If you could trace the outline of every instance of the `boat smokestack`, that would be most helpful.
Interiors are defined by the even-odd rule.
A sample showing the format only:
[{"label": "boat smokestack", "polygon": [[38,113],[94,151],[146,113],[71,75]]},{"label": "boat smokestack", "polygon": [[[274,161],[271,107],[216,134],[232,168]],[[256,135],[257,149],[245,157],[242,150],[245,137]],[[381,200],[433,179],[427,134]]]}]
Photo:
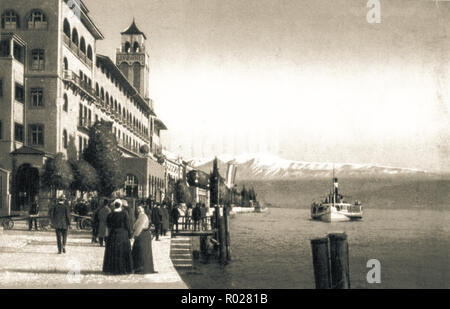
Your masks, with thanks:
[{"label": "boat smokestack", "polygon": [[337,200],[339,196],[338,182],[338,178],[334,177],[336,178],[333,178],[334,186],[334,193]]}]

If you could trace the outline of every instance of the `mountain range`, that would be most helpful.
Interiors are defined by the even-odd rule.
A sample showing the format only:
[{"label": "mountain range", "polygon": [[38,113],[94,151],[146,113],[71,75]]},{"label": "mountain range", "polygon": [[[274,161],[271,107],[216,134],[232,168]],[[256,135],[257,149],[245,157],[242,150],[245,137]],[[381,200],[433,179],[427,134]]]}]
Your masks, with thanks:
[{"label": "mountain range", "polygon": [[[427,172],[415,169],[392,167],[369,164],[331,163],[308,162],[288,160],[273,155],[263,154],[245,154],[237,156],[223,155],[217,155],[220,173],[225,176],[228,161],[237,165],[237,180],[256,180],[297,179],[312,177],[332,177],[333,172],[340,177],[388,176],[412,175],[425,175]],[[212,170],[214,157],[193,159],[189,161],[190,165],[198,169],[208,173]]]}]

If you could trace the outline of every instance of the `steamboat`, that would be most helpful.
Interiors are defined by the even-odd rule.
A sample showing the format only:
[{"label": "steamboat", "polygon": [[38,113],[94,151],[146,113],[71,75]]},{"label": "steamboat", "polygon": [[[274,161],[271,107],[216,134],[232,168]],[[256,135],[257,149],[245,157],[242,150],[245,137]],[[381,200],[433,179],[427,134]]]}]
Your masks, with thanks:
[{"label": "steamboat", "polygon": [[326,222],[338,222],[358,220],[362,219],[363,213],[363,207],[359,201],[355,201],[354,204],[348,203],[345,201],[343,196],[339,192],[338,178],[333,177],[333,191],[323,201],[319,203],[315,202],[311,205],[311,216],[313,220],[318,220]]}]

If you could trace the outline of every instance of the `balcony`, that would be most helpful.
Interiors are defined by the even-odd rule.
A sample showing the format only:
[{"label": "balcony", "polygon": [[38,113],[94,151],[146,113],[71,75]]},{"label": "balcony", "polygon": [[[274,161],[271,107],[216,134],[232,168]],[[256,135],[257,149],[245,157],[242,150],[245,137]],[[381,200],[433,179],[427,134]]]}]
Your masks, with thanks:
[{"label": "balcony", "polygon": [[92,124],[91,120],[83,117],[79,119],[78,128],[81,132],[82,131],[86,133],[89,133],[90,129],[92,125]]},{"label": "balcony", "polygon": [[83,98],[87,98],[90,103],[91,103],[95,102],[96,98],[95,92],[93,88],[86,82],[83,79],[82,81],[78,75],[77,75],[72,71],[68,70],[64,70],[63,75],[63,80],[66,84],[66,85],[74,90],[74,92],[79,93],[82,97]]},{"label": "balcony", "polygon": [[135,156],[142,157],[142,155],[139,150],[138,147],[135,147],[129,144],[125,143],[122,139],[118,139],[117,141],[119,148],[123,149],[122,150],[127,152]]},{"label": "balcony", "polygon": [[87,55],[81,51],[79,47],[74,43],[71,40],[67,35],[63,34],[63,40],[66,46],[70,48],[73,53],[83,62],[89,67],[91,68],[92,67],[93,61],[87,57]]}]

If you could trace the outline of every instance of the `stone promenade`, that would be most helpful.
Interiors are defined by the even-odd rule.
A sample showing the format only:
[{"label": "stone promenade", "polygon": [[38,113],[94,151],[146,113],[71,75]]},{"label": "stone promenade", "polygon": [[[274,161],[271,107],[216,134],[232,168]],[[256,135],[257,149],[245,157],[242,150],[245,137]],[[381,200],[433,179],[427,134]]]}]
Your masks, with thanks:
[{"label": "stone promenade", "polygon": [[100,289],[105,288],[183,289],[188,288],[175,269],[170,258],[170,236],[162,237],[160,241],[152,241],[153,256],[156,274],[142,275],[108,276],[101,273],[104,253],[104,247],[91,243],[91,235],[87,232],[70,229],[66,248],[67,254],[57,254],[56,239],[54,231],[37,231],[29,232],[24,224],[17,223],[13,230],[0,230],[0,288],[96,288]]}]

